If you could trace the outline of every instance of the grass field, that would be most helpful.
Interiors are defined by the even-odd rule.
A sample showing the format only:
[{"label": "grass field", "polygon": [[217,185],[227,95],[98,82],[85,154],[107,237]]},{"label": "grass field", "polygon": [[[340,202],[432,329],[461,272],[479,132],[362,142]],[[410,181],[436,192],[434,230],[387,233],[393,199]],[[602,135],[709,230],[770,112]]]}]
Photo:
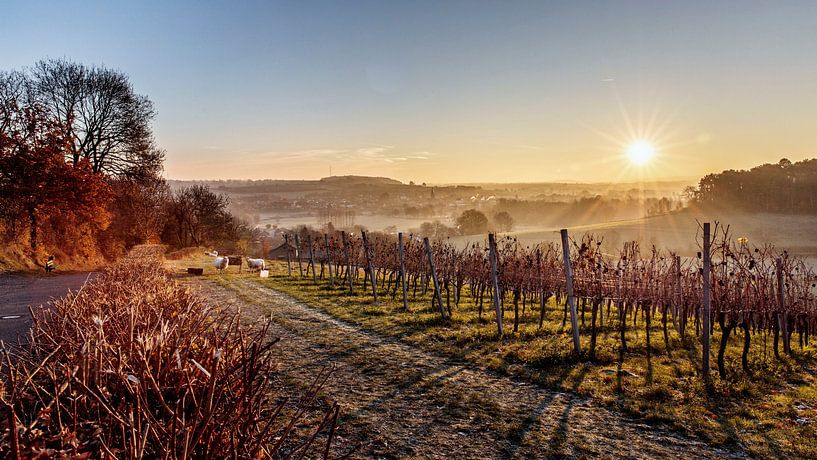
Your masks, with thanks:
[{"label": "grass field", "polygon": [[[781,249],[786,249],[792,254],[808,258],[812,263],[817,262],[817,215],[791,215],[760,213],[743,213],[726,210],[701,212],[703,211],[684,210],[676,213],[644,218],[600,223],[567,228],[575,235],[589,233],[604,237],[603,247],[608,251],[613,251],[627,241],[640,241],[643,247],[653,245],[659,248],[678,252],[681,256],[691,256],[700,250],[696,241],[696,233],[699,227],[699,222],[719,222],[724,225],[729,225],[733,237],[746,237],[753,242],[769,242]],[[516,237],[522,245],[533,245],[543,242],[559,242],[559,228],[544,228],[537,230],[528,230],[511,232],[506,235]],[[462,246],[472,241],[484,242],[485,235],[456,237],[453,240]]]},{"label": "grass field", "polygon": [[[491,309],[487,305],[481,320],[476,307],[465,294],[449,321],[442,321],[438,312],[430,310],[430,292],[410,303],[408,312],[404,310],[401,302],[381,293],[380,301],[376,306],[358,283],[353,296],[339,282],[330,290],[325,279],[315,286],[310,277],[299,278],[295,266],[293,277],[287,277],[285,263],[273,263],[271,277],[266,279],[244,274],[206,275],[218,281],[237,276],[250,277],[262,285],[285,293],[341,319],[434,353],[467,361],[499,373],[562,391],[588,396],[602,404],[652,423],[666,424],[700,437],[712,444],[738,446],[757,456],[817,456],[817,383],[817,353],[813,346],[796,350],[794,358],[784,357],[780,363],[773,356],[770,342],[760,333],[755,334],[750,358],[751,376],[744,375],[740,369],[740,335],[733,335],[726,353],[728,376],[727,380],[716,379],[708,392],[699,374],[700,353],[697,338],[688,334],[684,339],[670,331],[670,352],[665,349],[659,321],[653,323],[651,352],[648,356],[642,317],[627,333],[628,351],[622,361],[619,357],[615,308],[608,317],[605,312],[594,362],[574,358],[569,329],[562,327],[562,308],[552,303],[547,306],[543,328],[538,327],[538,305],[526,308],[517,333],[509,332],[502,338],[498,337]],[[590,332],[582,328],[582,341],[586,350]],[[717,327],[713,340],[721,339]],[[506,312],[506,325],[513,313]]]}]

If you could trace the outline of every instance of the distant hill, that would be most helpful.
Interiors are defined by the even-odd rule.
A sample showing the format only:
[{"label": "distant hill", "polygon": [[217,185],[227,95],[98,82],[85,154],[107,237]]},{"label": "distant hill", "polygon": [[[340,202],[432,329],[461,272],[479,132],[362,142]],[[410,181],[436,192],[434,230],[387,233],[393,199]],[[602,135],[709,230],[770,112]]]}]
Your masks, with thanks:
[{"label": "distant hill", "polygon": [[266,179],[254,180],[246,179],[208,180],[191,180],[187,181],[175,180],[168,180],[171,189],[176,190],[196,184],[205,184],[218,193],[237,194],[262,194],[275,193],[296,194],[319,193],[336,193],[340,191],[366,191],[371,194],[373,189],[391,190],[395,188],[406,188],[413,187],[399,181],[385,177],[353,176],[333,176],[315,180],[288,180]]},{"label": "distant hill", "polygon": [[251,180],[247,179],[207,180],[167,180],[173,190],[196,184],[205,184],[218,191],[240,193],[252,193],[288,191],[302,191],[365,186],[398,186],[405,185],[401,182],[387,177],[376,177],[349,175],[327,177],[317,180],[283,180],[269,179]]},{"label": "distant hill", "polygon": [[390,178],[384,177],[359,176],[355,175],[346,175],[344,176],[334,176],[321,178],[320,182],[327,184],[339,186],[362,185],[403,185],[402,182]]}]

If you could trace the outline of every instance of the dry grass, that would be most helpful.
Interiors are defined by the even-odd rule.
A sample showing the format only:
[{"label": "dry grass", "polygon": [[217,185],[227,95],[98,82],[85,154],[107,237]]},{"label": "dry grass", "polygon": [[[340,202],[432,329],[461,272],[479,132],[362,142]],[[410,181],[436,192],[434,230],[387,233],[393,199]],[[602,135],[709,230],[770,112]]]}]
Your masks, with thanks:
[{"label": "dry grass", "polygon": [[179,260],[188,259],[197,255],[204,253],[207,249],[203,247],[189,247],[166,253],[165,258],[169,260]]},{"label": "dry grass", "polygon": [[[319,408],[315,401],[330,371],[319,372],[306,394],[296,402],[276,397],[275,342],[267,337],[268,321],[249,327],[240,325],[240,312],[211,311],[200,298],[173,280],[162,266],[153,249],[144,249],[100,275],[83,289],[55,302],[52,307],[32,312],[35,320],[30,343],[25,348],[5,349],[2,371],[2,403],[5,414],[0,453],[5,458],[59,457],[72,458],[244,458],[314,455],[327,453],[338,414],[336,405]],[[314,421],[311,433],[294,432],[307,419]],[[320,432],[322,446],[314,445]]]}]

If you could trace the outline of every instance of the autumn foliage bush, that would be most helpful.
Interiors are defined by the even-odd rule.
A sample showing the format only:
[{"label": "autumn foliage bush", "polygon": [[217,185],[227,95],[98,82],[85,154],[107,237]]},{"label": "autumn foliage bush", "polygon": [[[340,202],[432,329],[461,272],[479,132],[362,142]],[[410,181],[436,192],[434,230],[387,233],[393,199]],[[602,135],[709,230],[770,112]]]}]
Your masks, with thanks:
[{"label": "autumn foliage bush", "polygon": [[[43,247],[71,249],[93,247],[92,235],[108,226],[110,215],[106,207],[112,191],[102,176],[95,174],[87,160],[81,158],[74,163],[65,161],[66,143],[59,124],[48,118],[40,106],[10,107],[2,118],[4,129],[0,129],[0,218],[5,222],[2,240],[8,241],[27,241],[34,258],[44,258]],[[88,257],[87,252],[78,256]]]},{"label": "autumn foliage bush", "polygon": [[[337,406],[314,409],[315,400],[329,373],[322,372],[298,404],[288,403],[276,393],[274,341],[268,338],[268,321],[249,327],[240,325],[238,313],[208,307],[199,296],[173,280],[150,251],[145,251],[108,269],[81,289],[53,303],[51,307],[33,311],[34,322],[29,344],[6,350],[2,368],[2,402],[5,420],[0,441],[0,457],[28,458],[40,455],[73,458],[254,458],[306,452],[317,437],[308,435],[293,439],[293,428],[306,417],[318,420],[312,434],[332,432],[337,415]],[[319,452],[327,451],[331,435]]]},{"label": "autumn foliage bush", "polygon": [[40,61],[34,66],[20,70],[0,71],[0,244],[0,265],[15,268],[41,268],[49,255],[57,256],[57,265],[62,268],[92,268],[123,256],[135,244],[157,242],[164,217],[162,206],[169,190],[161,175],[164,152],[156,146],[150,124],[156,114],[149,99],[135,92],[126,75],[117,70],[57,59]]}]

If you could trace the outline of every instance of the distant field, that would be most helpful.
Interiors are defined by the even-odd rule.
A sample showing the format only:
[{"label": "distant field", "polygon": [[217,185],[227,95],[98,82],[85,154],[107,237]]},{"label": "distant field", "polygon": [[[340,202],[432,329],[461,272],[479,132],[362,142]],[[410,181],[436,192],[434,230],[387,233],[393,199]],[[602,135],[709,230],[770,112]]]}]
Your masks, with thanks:
[{"label": "distant field", "polygon": [[[661,249],[675,251],[684,256],[693,256],[699,249],[696,237],[699,222],[709,221],[729,225],[732,237],[746,237],[754,244],[770,243],[795,255],[804,257],[817,265],[817,215],[788,215],[764,213],[751,214],[730,212],[713,213],[707,214],[687,210],[678,213],[646,218],[607,222],[571,227],[567,227],[573,235],[592,233],[604,237],[604,246],[609,250],[613,250],[628,241],[639,240],[645,248],[654,245]],[[376,232],[391,226],[395,226],[397,230],[406,232],[434,219],[424,218],[406,218],[376,214],[356,215],[354,222]],[[517,238],[521,244],[526,245],[559,241],[559,227],[540,227],[525,226],[516,231],[505,234]],[[318,216],[305,213],[287,215],[261,214],[261,224],[272,224],[287,228],[300,225],[321,226]],[[484,242],[485,234],[451,238],[452,242],[463,247],[472,242]],[[450,219],[439,219],[445,225],[453,225]]]},{"label": "distant field", "polygon": [[[809,258],[813,262],[817,262],[817,215],[785,215],[762,213],[755,214],[733,213],[726,212],[708,215],[687,211],[683,212],[660,216],[579,226],[569,228],[572,234],[591,233],[605,237],[604,246],[610,249],[620,246],[623,242],[637,240],[646,245],[655,245],[659,248],[676,251],[685,256],[692,256],[699,250],[696,241],[697,222],[716,221],[729,226],[733,237],[747,237],[753,243],[770,243],[793,254]],[[517,238],[521,244],[531,245],[543,242],[559,242],[559,228],[543,228],[535,231],[528,230],[507,233]],[[484,237],[459,237],[456,242],[482,241]]]}]

